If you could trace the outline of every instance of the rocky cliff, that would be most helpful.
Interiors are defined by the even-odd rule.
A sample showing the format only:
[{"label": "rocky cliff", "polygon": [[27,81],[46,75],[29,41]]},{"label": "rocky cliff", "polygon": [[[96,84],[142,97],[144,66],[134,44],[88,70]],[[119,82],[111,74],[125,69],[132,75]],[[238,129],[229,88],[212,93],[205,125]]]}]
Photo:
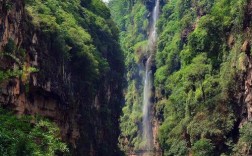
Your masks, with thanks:
[{"label": "rocky cliff", "polygon": [[[159,53],[157,59],[156,85],[158,98],[157,110],[161,110],[157,113],[161,118],[162,124],[159,131],[160,132],[159,139],[163,147],[165,153],[173,155],[180,153],[192,155],[246,155],[251,152],[247,144],[252,141],[244,139],[248,137],[251,117],[251,46],[251,1],[230,1],[222,0],[220,1],[172,1],[163,6],[163,13],[159,27],[160,32]],[[172,7],[172,3],[176,4],[175,8]]]},{"label": "rocky cliff", "polygon": [[[153,108],[156,118],[153,122],[157,140],[161,148],[164,155],[247,155],[251,152],[251,114],[252,110],[251,81],[251,0],[202,0],[198,1],[192,0],[167,0],[161,1],[160,10],[160,18],[157,25],[158,37],[158,42],[155,60],[155,72],[154,77],[155,97],[153,100],[155,104]],[[120,138],[120,144],[122,149],[126,151],[137,151],[142,148],[141,135],[142,131],[141,123],[142,117],[141,110],[142,82],[141,77],[143,68],[146,61],[146,34],[148,34],[148,20],[151,16],[150,11],[153,5],[153,0],[132,1],[120,3],[115,0],[111,0],[110,5],[113,17],[120,27],[121,31],[121,43],[126,55],[127,80],[129,84],[126,94],[126,104],[124,108],[120,126],[122,131]]]},{"label": "rocky cliff", "polygon": [[[106,44],[101,38],[99,44],[103,44],[103,48],[96,42],[97,36],[91,43],[97,54],[101,58],[108,62],[100,67],[107,66],[106,70],[100,69],[100,76],[94,79],[88,70],[91,61],[86,57],[77,58],[74,43],[66,43],[72,38],[60,38],[62,32],[44,29],[49,26],[40,22],[37,26],[34,21],[35,17],[26,8],[28,1],[18,0],[0,0],[0,60],[1,80],[0,105],[5,108],[10,108],[18,114],[40,115],[50,119],[58,124],[61,129],[61,134],[64,140],[70,144],[73,155],[118,155],[117,140],[119,134],[118,125],[118,119],[122,102],[123,68],[122,62],[123,58],[119,47],[117,43],[116,29],[111,28],[113,35],[108,36]],[[98,30],[85,28],[91,35],[102,33],[106,35],[106,31]],[[85,8],[90,9],[82,3],[90,3],[86,2],[76,1],[79,9]],[[92,14],[102,14],[102,10],[99,10]],[[67,48],[68,55],[61,52]],[[107,16],[105,21],[110,21]],[[98,5],[104,5],[101,1]],[[61,46],[64,41],[65,45]]]},{"label": "rocky cliff", "polygon": [[[243,121],[251,121],[252,115],[251,105],[252,100],[251,83],[251,77],[252,79],[251,70],[252,65],[251,58],[251,32],[250,28],[252,9],[252,1],[248,1],[248,2],[245,8],[244,9],[244,17],[243,26],[244,40],[243,44],[241,48],[241,51],[246,54],[246,56],[244,66],[244,72],[242,76],[243,77],[242,94],[240,103],[241,102],[243,106],[242,113],[242,117]],[[240,123],[243,124],[244,122]]]}]

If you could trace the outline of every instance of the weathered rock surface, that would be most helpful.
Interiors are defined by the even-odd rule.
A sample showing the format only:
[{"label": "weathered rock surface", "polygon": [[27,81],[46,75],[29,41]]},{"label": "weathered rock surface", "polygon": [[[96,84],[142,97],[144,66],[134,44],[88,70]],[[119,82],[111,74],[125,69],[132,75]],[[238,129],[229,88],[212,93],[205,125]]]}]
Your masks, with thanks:
[{"label": "weathered rock surface", "polygon": [[[119,111],[122,94],[120,86],[122,85],[121,81],[112,77],[108,78],[105,76],[97,82],[99,89],[93,93],[89,91],[88,86],[80,85],[80,80],[77,74],[71,72],[71,62],[63,62],[58,58],[57,51],[52,45],[52,40],[44,35],[39,29],[32,25],[31,18],[26,13],[23,0],[0,0],[0,70],[4,71],[9,70],[33,67],[38,69],[38,72],[27,72],[21,76],[13,77],[3,81],[0,85],[0,105],[6,108],[11,108],[18,114],[40,115],[48,118],[54,121],[60,126],[63,139],[69,143],[73,154],[78,156],[85,155],[97,155],[101,156],[110,153],[110,155],[118,155],[117,143],[118,133],[118,123]],[[10,39],[14,41],[17,48],[25,50],[25,57],[20,55],[18,50],[13,54],[17,59],[4,56],[4,48]],[[108,109],[110,113],[104,112],[104,109]],[[118,71],[112,67],[110,71]],[[18,60],[23,64],[21,66],[16,60]],[[113,131],[110,130],[113,126]]]}]

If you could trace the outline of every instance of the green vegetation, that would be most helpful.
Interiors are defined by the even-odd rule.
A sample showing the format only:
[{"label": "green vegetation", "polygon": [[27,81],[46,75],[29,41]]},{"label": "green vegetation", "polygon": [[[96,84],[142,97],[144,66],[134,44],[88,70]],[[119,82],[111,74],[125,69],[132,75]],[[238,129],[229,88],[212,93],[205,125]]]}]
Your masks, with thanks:
[{"label": "green vegetation", "polygon": [[[74,0],[70,1],[60,0],[26,0],[26,12],[30,15],[32,20],[27,25],[35,29],[40,42],[37,52],[43,56],[46,52],[46,58],[40,59],[38,76],[41,81],[51,79],[57,83],[56,89],[58,92],[64,106],[73,110],[81,119],[75,119],[79,122],[80,128],[80,137],[76,151],[77,155],[88,155],[92,149],[97,155],[101,155],[105,153],[108,155],[116,155],[120,152],[117,146],[117,138],[119,134],[117,119],[121,111],[123,81],[124,67],[124,57],[118,42],[119,38],[118,29],[110,16],[110,11],[101,0]],[[29,33],[29,28],[26,28]]]},{"label": "green vegetation", "polygon": [[[187,155],[200,156],[229,155],[247,155],[251,153],[252,143],[252,122],[247,122],[241,126],[243,115],[239,104],[241,89],[242,77],[247,67],[245,63],[250,49],[242,50],[244,41],[251,40],[250,31],[247,27],[251,25],[251,21],[245,17],[245,7],[250,2],[243,0],[160,0],[161,6],[161,15],[157,25],[159,37],[155,58],[156,70],[154,76],[155,98],[154,114],[160,123],[158,141],[165,156],[183,156]],[[38,36],[51,43],[41,43],[41,49],[50,51],[57,60],[57,64],[51,61],[41,63],[42,69],[39,76],[46,79],[49,73],[58,72],[56,77],[64,77],[65,69],[73,77],[75,85],[61,87],[71,88],[71,94],[81,96],[78,100],[69,98],[75,104],[68,106],[81,108],[77,115],[93,121],[80,121],[82,126],[80,130],[82,140],[78,144],[84,143],[82,151],[99,148],[96,152],[99,156],[103,154],[112,155],[119,153],[114,145],[116,141],[108,137],[114,137],[115,127],[119,125],[117,120],[121,107],[120,92],[125,84],[123,82],[123,73],[126,67],[127,87],[125,91],[125,102],[120,120],[121,135],[119,137],[119,145],[122,150],[127,151],[141,150],[144,144],[142,140],[142,101],[144,65],[148,51],[147,52],[149,21],[151,16],[150,11],[154,6],[154,0],[110,0],[109,5],[111,11],[99,0],[75,0],[69,1],[61,0],[25,0],[26,10],[32,20],[30,24],[39,32]],[[25,116],[19,118],[10,113],[0,109],[0,153],[4,155],[63,155],[68,153],[67,147],[59,138],[59,129],[52,122]],[[20,65],[20,69],[0,71],[0,82],[13,77],[19,77],[26,83],[30,73],[39,71],[22,62],[26,53],[24,49],[18,49],[13,40],[9,39],[8,43],[3,48],[3,56],[8,57]],[[3,6],[9,11],[14,5],[7,0]],[[95,97],[100,105],[92,107],[92,103]],[[64,66],[63,72],[60,67],[51,69],[52,65]],[[113,97],[116,91],[119,97]],[[27,83],[26,90],[30,90]],[[117,23],[118,29],[112,19]]]},{"label": "green vegetation", "polygon": [[240,138],[238,143],[234,147],[234,155],[240,156],[239,155],[243,156],[248,155],[249,155],[250,152],[252,147],[252,123],[250,122],[249,122],[244,125],[243,126],[240,131]]},{"label": "green vegetation", "polygon": [[[33,104],[39,93],[38,97],[57,101],[57,107],[65,111],[63,118],[67,119],[65,124],[69,130],[66,137],[68,141],[73,138],[77,145],[70,146],[77,148],[72,149],[75,155],[89,155],[91,150],[97,155],[119,155],[120,151],[117,146],[117,140],[119,133],[118,118],[121,111],[122,95],[122,89],[124,85],[124,57],[118,42],[119,38],[119,31],[112,19],[108,7],[100,0],[75,0],[71,1],[59,0],[33,0],[15,1],[5,0],[0,3],[0,13],[4,18],[9,19],[9,25],[5,26],[6,22],[1,25],[1,31],[7,34],[0,35],[10,36],[9,40],[4,39],[1,43],[1,61],[3,60],[0,69],[0,81],[7,90],[12,86],[6,86],[10,80],[16,79],[20,80],[16,87],[25,100],[31,102],[24,105]],[[31,131],[20,132],[20,145],[25,146],[19,150],[27,149],[26,155],[61,155],[61,153],[57,153],[59,146],[56,140],[49,134],[54,133],[53,126],[47,124],[47,122],[38,121],[35,125],[24,125],[24,127],[30,126]],[[17,155],[10,150],[15,147],[12,139],[8,143],[4,144],[4,148],[11,148],[7,151],[7,155]],[[49,127],[48,136],[43,137],[39,127]],[[8,102],[9,98],[16,99],[11,101],[15,103],[17,98],[11,98],[19,95],[8,95],[8,99],[3,99]],[[45,84],[49,84],[50,92],[44,88]],[[76,126],[79,132],[71,132]],[[15,33],[11,32],[6,33],[6,30],[15,31]],[[71,136],[73,134],[79,133],[81,135]],[[30,140],[26,140],[23,136],[27,136]],[[7,135],[14,133],[14,129]],[[23,10],[16,14],[15,11]],[[30,142],[27,145],[23,142]],[[24,90],[26,94],[23,96]],[[73,120],[73,124],[69,122]]]},{"label": "green vegetation", "polygon": [[21,79],[25,85],[26,83],[27,85],[29,78],[29,76],[31,73],[38,72],[38,69],[37,69],[33,67],[27,67],[24,65],[21,70],[17,69],[11,70],[9,69],[5,71],[0,70],[0,83],[3,83],[1,82],[6,81],[10,79],[11,78],[21,78]]},{"label": "green vegetation", "polygon": [[193,151],[193,155],[196,156],[212,156],[214,155],[213,150],[214,148],[210,141],[211,140],[205,139],[201,139],[198,141],[194,143],[196,144],[194,144],[192,149]]},{"label": "green vegetation", "polygon": [[9,1],[11,0],[7,0],[3,2],[3,7],[7,10],[11,10],[13,6],[13,2]]},{"label": "green vegetation", "polygon": [[60,134],[59,128],[53,123],[49,121],[42,119],[37,118],[33,118],[29,116],[22,116],[18,117],[12,113],[7,111],[0,108],[0,155],[3,156],[54,156],[57,154],[67,155],[69,151],[65,143],[63,143],[59,136]]},{"label": "green vegetation", "polygon": [[[193,155],[211,155],[224,153],[229,154],[232,148],[227,142],[230,141],[236,143],[229,134],[234,130],[238,115],[236,111],[237,107],[237,102],[233,96],[238,88],[235,80],[241,71],[238,59],[242,40],[240,35],[242,23],[243,9],[245,2],[241,1],[224,0],[218,1],[196,1],[172,0],[163,6],[163,14],[160,19],[158,28],[160,34],[156,58],[157,66],[157,71],[155,75],[155,85],[160,99],[165,97],[160,104],[156,105],[158,111],[156,115],[164,114],[160,120],[163,121],[159,131],[159,141],[166,155],[181,155],[174,152],[174,148],[181,145],[176,143],[186,141],[187,145],[185,146],[187,153],[192,152]],[[232,33],[235,37],[235,43],[231,48],[226,41],[228,37],[227,32]]]},{"label": "green vegetation", "polygon": [[112,15],[122,32],[121,33],[120,41],[125,57],[125,66],[127,70],[127,76],[126,74],[127,84],[127,89],[125,97],[126,102],[123,110],[123,114],[120,119],[121,135],[119,139],[119,144],[122,150],[126,151],[135,150],[141,149],[143,145],[142,142],[142,134],[141,130],[142,114],[142,91],[143,89],[141,75],[143,71],[141,68],[143,68],[142,60],[146,54],[147,36],[148,19],[147,18],[148,12],[143,2],[144,1],[136,1],[136,2],[125,0],[114,0],[109,2],[109,6],[111,10]]},{"label": "green vegetation", "polygon": [[[155,75],[155,83],[157,91],[161,94],[160,98],[165,97],[160,104],[157,104],[158,110],[157,114],[164,114],[163,121],[159,131],[159,140],[166,155],[183,155],[185,154],[174,153],[174,149],[182,148],[177,142],[187,141],[186,149],[187,153],[191,152],[195,155],[211,155],[224,153],[230,154],[232,147],[228,145],[228,140],[235,143],[235,140],[229,135],[233,130],[238,117],[235,110],[237,108],[233,93],[238,91],[237,83],[234,82],[241,70],[238,59],[242,40],[240,35],[242,22],[243,8],[245,2],[241,1],[223,0],[217,2],[205,1],[192,1],[172,0],[163,6],[163,13],[160,19],[158,28],[160,34],[156,58],[157,64],[157,71]],[[227,32],[232,32],[235,37],[235,43],[231,48],[226,44]],[[218,147],[223,145],[223,149]]]},{"label": "green vegetation", "polygon": [[75,0],[70,2],[50,0],[43,1],[39,0],[32,1],[28,0],[26,9],[33,19],[33,24],[44,32],[46,38],[52,38],[55,42],[53,45],[56,50],[57,48],[59,60],[64,62],[71,61],[74,72],[78,74],[83,83],[91,88],[96,88],[95,82],[108,73],[109,69],[112,68],[112,60],[117,63],[116,65],[119,70],[123,71],[123,64],[119,61],[122,61],[123,57],[117,43],[118,31],[110,17],[109,9],[99,0],[84,1],[80,0]]},{"label": "green vegetation", "polygon": [[[158,140],[165,155],[170,156],[174,155],[181,156],[192,154],[196,156],[215,155],[233,155],[236,148],[235,146],[246,146],[246,152],[251,149],[249,141],[243,138],[249,138],[249,133],[245,132],[246,126],[241,129],[241,138],[237,145],[237,135],[238,128],[237,124],[240,118],[238,102],[236,94],[240,91],[239,82],[242,82],[240,75],[246,70],[245,62],[246,54],[241,52],[241,48],[244,41],[250,37],[243,34],[243,30],[244,12],[247,2],[240,0],[201,0],[197,1],[193,0],[170,0],[168,1],[161,1],[162,6],[161,16],[158,22],[158,31],[159,35],[158,44],[158,48],[156,54],[156,70],[154,79],[155,85],[157,102],[155,105],[156,117],[160,120],[161,124],[159,132]],[[138,0],[133,2],[113,0],[109,4],[113,17],[121,30],[121,44],[126,56],[126,61],[128,88],[126,95],[126,102],[121,119],[121,127],[122,133],[120,146],[125,150],[134,150],[141,149],[141,107],[142,83],[140,79],[142,62],[146,51],[144,48],[146,38],[148,21],[145,21],[148,16],[149,3],[143,0]]]},{"label": "green vegetation", "polygon": [[16,46],[15,42],[11,39],[9,39],[8,42],[4,47],[4,51],[8,53],[12,53],[16,50]]}]

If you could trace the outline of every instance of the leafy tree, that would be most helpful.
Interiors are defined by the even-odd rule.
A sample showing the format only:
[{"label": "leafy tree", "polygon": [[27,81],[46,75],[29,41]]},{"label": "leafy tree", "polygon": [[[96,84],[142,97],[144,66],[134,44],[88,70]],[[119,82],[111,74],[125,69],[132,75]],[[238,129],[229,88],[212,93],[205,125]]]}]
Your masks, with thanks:
[{"label": "leafy tree", "polygon": [[[243,35],[244,6],[248,3],[242,0],[220,0],[216,1],[212,0],[170,0],[168,1],[161,1],[161,15],[158,22],[158,44],[155,59],[156,65],[155,78],[154,76],[156,97],[155,109],[161,124],[159,129],[158,140],[165,155],[186,155],[192,153],[194,155],[212,155],[231,154],[233,146],[227,142],[236,142],[235,137],[230,135],[238,128],[236,122],[239,121],[238,106],[235,94],[240,90],[237,81],[240,81],[241,74],[246,68],[244,65],[245,54],[240,54],[240,49],[245,38]],[[139,121],[141,117],[139,108],[141,100],[136,97],[141,97],[141,81],[138,80],[141,75],[141,61],[144,56],[144,43],[146,39],[145,35],[148,29],[140,29],[145,27],[146,14],[144,10],[148,11],[150,2],[146,2],[146,9],[142,5],[142,1],[124,1],[112,0],[109,5],[112,11],[112,16],[118,25],[121,31],[120,40],[126,57],[126,61],[128,88],[126,94],[126,102],[121,119],[122,136],[120,139],[123,147],[129,147],[125,150],[137,148],[141,145],[138,138],[140,131]],[[232,34],[233,40],[232,46],[228,44],[227,40]]]},{"label": "leafy tree", "polygon": [[1,108],[0,111],[1,112],[0,119],[1,126],[0,129],[0,151],[1,155],[31,156],[33,155],[40,156],[44,155],[49,156],[53,156],[60,153],[63,154],[68,154],[68,150],[67,145],[63,143],[59,135],[59,128],[53,123],[49,121],[42,119],[36,119],[34,124],[32,124],[32,117],[26,116],[21,116],[19,119],[16,115]]},{"label": "leafy tree", "polygon": [[198,156],[206,156],[206,155],[210,156],[214,155],[213,150],[214,148],[211,142],[209,141],[211,140],[206,139],[202,138],[204,139],[201,139],[194,144],[192,148],[193,150],[193,155]]}]

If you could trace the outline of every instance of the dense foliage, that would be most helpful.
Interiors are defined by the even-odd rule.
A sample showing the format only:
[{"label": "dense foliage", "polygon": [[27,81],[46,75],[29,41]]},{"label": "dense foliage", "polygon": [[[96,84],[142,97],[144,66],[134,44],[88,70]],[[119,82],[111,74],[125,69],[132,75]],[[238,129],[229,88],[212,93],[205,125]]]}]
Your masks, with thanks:
[{"label": "dense foliage", "polygon": [[[162,124],[160,128],[159,140],[166,155],[183,155],[186,153],[193,153],[193,155],[219,155],[222,153],[230,154],[232,146],[235,142],[235,136],[229,135],[236,129],[235,125],[239,116],[237,109],[237,102],[234,95],[238,90],[238,83],[234,83],[238,80],[238,74],[244,70],[244,64],[242,60],[245,54],[240,52],[240,48],[242,45],[242,39],[241,32],[245,2],[241,1],[224,0],[218,1],[193,1],[173,0],[164,5],[162,15],[160,19],[158,29],[160,34],[156,58],[157,70],[155,76],[155,84],[161,100],[157,106],[158,113],[162,114]],[[232,35],[235,39],[234,45],[227,45],[226,39]],[[180,145],[184,142],[184,146]]]},{"label": "dense foliage", "polygon": [[27,5],[26,9],[33,19],[33,24],[40,29],[46,34],[53,35],[54,45],[57,50],[57,53],[60,60],[71,61],[75,72],[80,74],[82,82],[89,85],[89,87],[95,87],[95,84],[91,85],[89,84],[95,82],[103,76],[107,74],[113,63],[116,62],[118,70],[123,70],[122,60],[122,56],[117,43],[118,31],[110,17],[110,13],[107,7],[99,0],[91,0],[87,1],[83,0],[75,0],[70,2],[49,0],[44,1],[38,0],[33,1],[27,0]]},{"label": "dense foliage", "polygon": [[[124,64],[123,63],[124,58],[118,42],[118,29],[110,16],[110,11],[101,0],[75,0],[71,1],[49,0],[42,1],[38,0],[33,1],[27,0],[26,10],[32,18],[32,23],[35,27],[43,32],[44,38],[54,42],[47,44],[52,47],[52,54],[63,67],[67,71],[71,73],[71,85],[66,84],[67,92],[72,98],[65,99],[71,101],[71,106],[78,110],[78,113],[81,114],[80,127],[81,138],[79,141],[79,154],[89,153],[89,149],[99,155],[107,154],[108,155],[118,155],[117,142],[117,136],[119,135],[117,119],[121,111]],[[51,68],[51,64],[46,62],[43,65],[46,70]],[[47,74],[46,72],[40,76],[42,77]],[[61,71],[56,68],[55,72]],[[72,96],[72,92],[74,92],[74,96]],[[65,73],[59,73],[63,75]]]},{"label": "dense foliage", "polygon": [[125,97],[126,102],[123,110],[123,114],[120,119],[121,135],[119,139],[119,143],[121,148],[126,151],[142,149],[140,148],[143,146],[142,137],[142,132],[141,128],[142,116],[141,112],[142,110],[142,92],[143,88],[141,75],[143,74],[143,70],[144,66],[141,62],[146,52],[147,38],[148,19],[147,18],[148,12],[143,2],[141,1],[136,1],[136,2],[125,0],[114,0],[109,3],[110,8],[115,21],[117,22],[121,32],[120,42],[123,50],[125,54],[125,64],[127,71],[126,77],[127,81],[127,91]]},{"label": "dense foliage", "polygon": [[[71,98],[64,97],[71,105],[70,107],[77,109],[82,118],[80,122],[81,128],[80,132],[81,138],[79,142],[80,146],[79,151],[82,154],[88,153],[90,149],[97,153],[95,154],[101,155],[105,153],[109,155],[116,155],[119,150],[116,147],[118,132],[118,123],[117,119],[121,110],[123,78],[124,67],[123,60],[124,58],[118,42],[118,29],[110,16],[110,11],[101,0],[75,0],[71,1],[49,0],[26,0],[26,10],[32,19],[32,24],[35,28],[42,31],[43,39],[50,41],[45,43],[51,50],[51,56],[57,58],[58,65],[63,67],[55,67],[53,73],[61,72],[62,68],[66,70],[58,74],[63,76],[57,78],[61,79],[64,75],[68,71],[71,84],[65,82],[69,80],[63,80],[66,90],[63,94],[70,94]],[[50,71],[51,67],[55,66],[54,62],[45,62],[42,66],[45,70],[40,72],[40,77],[46,77]],[[107,134],[102,136],[103,132]]]},{"label": "dense foliage", "polygon": [[[159,133],[158,140],[165,155],[188,155],[189,153],[197,156],[214,155],[230,155],[245,152],[249,153],[251,141],[250,131],[245,129],[249,129],[250,123],[242,128],[240,132],[241,137],[238,143],[240,115],[241,115],[240,108],[238,104],[237,94],[240,90],[239,82],[242,82],[240,75],[245,71],[245,60],[246,54],[240,50],[245,40],[250,37],[244,34],[244,11],[248,1],[238,0],[170,0],[168,1],[162,1],[162,10],[158,25],[158,30],[159,36],[156,57],[156,63],[157,69],[154,77],[157,103],[155,104],[156,116],[160,121],[161,125],[159,129]],[[126,102],[121,119],[122,140],[121,145],[124,150],[135,149],[141,148],[141,115],[141,102],[142,83],[140,77],[142,64],[145,49],[148,21],[146,21],[149,7],[148,2],[139,0],[131,2],[125,1],[111,0],[110,7],[114,18],[121,30],[121,43],[126,56],[126,60],[128,87],[126,97]],[[239,151],[241,146],[244,146],[243,151]],[[139,8],[136,13],[134,8]]]},{"label": "dense foliage", "polygon": [[[28,107],[36,103],[38,98],[43,98],[49,101],[54,99],[57,104],[54,111],[58,111],[63,115],[59,117],[49,116],[58,122],[58,118],[63,119],[60,124],[67,131],[63,137],[68,141],[72,143],[71,149],[74,155],[88,155],[93,152],[96,155],[119,155],[120,151],[117,146],[117,140],[119,133],[118,118],[121,110],[124,80],[123,76],[124,72],[124,57],[118,42],[119,36],[118,29],[111,18],[110,12],[106,5],[100,0],[74,0],[70,1],[60,0],[5,0],[0,2],[0,21],[5,20],[9,22],[2,22],[0,31],[8,35],[1,34],[0,52],[2,64],[1,63],[0,78],[1,87],[7,90],[9,97],[22,95],[28,103],[22,104]],[[15,78],[19,83],[14,84],[18,91],[17,95],[12,95],[9,91],[10,85],[7,84]],[[2,98],[6,101],[0,102],[7,107],[15,107],[18,102],[16,97],[9,103],[8,98]],[[50,102],[45,102],[39,113],[45,115],[46,108],[50,106]],[[34,109],[29,112],[23,113],[34,113]],[[32,134],[26,134],[33,139]],[[44,152],[51,153],[45,149]],[[30,74],[36,72],[33,76]],[[40,155],[47,155],[43,153]]]},{"label": "dense foliage", "polygon": [[55,156],[56,154],[69,155],[67,145],[61,141],[60,136],[59,128],[53,123],[49,121],[39,118],[40,117],[33,118],[29,116],[22,116],[18,117],[12,113],[7,111],[0,108],[0,155],[3,156]]}]

